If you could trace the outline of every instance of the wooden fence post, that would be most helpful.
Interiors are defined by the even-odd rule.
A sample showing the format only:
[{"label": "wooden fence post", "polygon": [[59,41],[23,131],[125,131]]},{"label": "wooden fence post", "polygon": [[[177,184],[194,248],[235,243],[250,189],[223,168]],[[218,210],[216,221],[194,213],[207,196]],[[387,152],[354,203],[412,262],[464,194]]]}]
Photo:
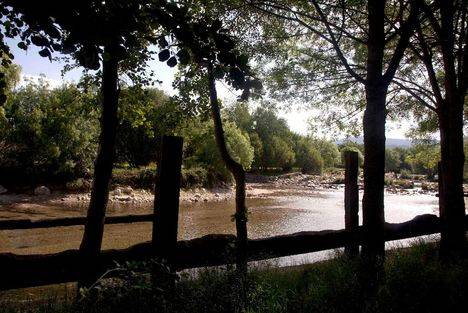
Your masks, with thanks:
[{"label": "wooden fence post", "polygon": [[158,256],[170,263],[177,244],[177,237],[179,205],[180,184],[182,157],[182,150],[183,140],[181,137],[167,136],[163,136],[161,146],[160,156],[157,168],[154,209],[154,216],[152,238],[153,249],[158,252]]},{"label": "wooden fence post", "polygon": [[[354,151],[346,151],[345,154],[345,223],[345,229],[349,231],[357,231],[359,226],[359,200],[358,177],[358,153]],[[359,245],[355,244],[345,246],[345,254],[349,257],[356,257],[359,253]]]}]

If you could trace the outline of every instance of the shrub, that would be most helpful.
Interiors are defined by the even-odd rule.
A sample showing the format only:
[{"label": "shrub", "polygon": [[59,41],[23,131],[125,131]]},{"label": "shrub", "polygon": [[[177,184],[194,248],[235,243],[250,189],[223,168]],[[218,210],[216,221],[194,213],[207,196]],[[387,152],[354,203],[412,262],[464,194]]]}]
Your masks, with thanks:
[{"label": "shrub", "polygon": [[181,181],[181,186],[185,188],[197,187],[204,186],[208,186],[212,184],[212,180],[209,179],[209,174],[207,169],[202,167],[194,167],[190,168],[182,168]]},{"label": "shrub", "polygon": [[323,166],[326,168],[331,168],[339,164],[341,159],[340,158],[340,153],[337,146],[334,142],[324,139],[313,139],[312,142],[313,147],[318,151],[320,155],[323,160]]},{"label": "shrub", "polygon": [[150,167],[134,168],[129,169],[123,168],[116,168],[113,170],[112,183],[114,185],[127,185],[136,188],[150,189],[150,190],[154,189],[154,185],[156,174],[156,166],[148,166]]},{"label": "shrub", "polygon": [[358,162],[360,168],[363,165],[364,161],[364,156],[363,156],[361,151],[356,147],[352,146],[343,146],[340,151],[341,155],[341,160],[342,166],[345,166],[345,152],[348,151],[353,151],[358,153]]},{"label": "shrub", "polygon": [[296,144],[296,165],[300,168],[303,173],[320,175],[322,172],[324,163],[322,158],[319,152],[312,146],[311,142],[306,139],[302,140]]},{"label": "shrub", "polygon": [[43,80],[38,83],[30,83],[14,92],[9,97],[0,115],[0,126],[3,130],[0,135],[0,172],[1,184],[21,186],[37,184],[41,182],[66,182],[83,176],[92,166],[95,154],[98,129],[96,98],[91,94],[84,92],[73,85],[65,85],[52,90]]},{"label": "shrub", "polygon": [[[210,123],[200,135],[201,138],[194,140],[193,144],[197,147],[193,157],[186,162],[188,167],[198,167],[203,165],[212,175],[214,178],[218,178],[224,181],[231,181],[231,175],[221,158],[214,136],[213,128]],[[232,158],[243,166],[245,170],[249,170],[254,158],[254,153],[249,137],[237,128],[233,122],[227,122],[224,126],[225,137],[228,150]]]}]

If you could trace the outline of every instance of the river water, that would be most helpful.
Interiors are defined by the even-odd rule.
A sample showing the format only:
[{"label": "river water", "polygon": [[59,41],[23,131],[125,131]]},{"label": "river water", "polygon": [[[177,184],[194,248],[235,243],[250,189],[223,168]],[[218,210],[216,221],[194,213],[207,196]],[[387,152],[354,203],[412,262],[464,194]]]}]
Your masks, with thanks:
[{"label": "river water", "polygon": [[[344,189],[335,190],[324,189],[316,190],[293,189],[283,190],[279,189],[262,196],[248,198],[249,216],[248,230],[250,238],[259,238],[304,231],[311,231],[344,228]],[[23,254],[40,253],[49,253],[78,248],[81,241],[83,226],[47,229],[0,231],[0,252],[11,252]],[[235,234],[235,225],[231,218],[234,211],[234,200],[214,202],[183,203],[180,208],[179,227],[179,240],[190,239],[209,234]],[[438,214],[438,198],[433,195],[418,194],[408,195],[386,194],[385,201],[386,221],[394,223],[407,221],[421,214]],[[122,248],[151,239],[151,222],[119,225],[106,225],[103,245],[103,249]],[[52,205],[43,204],[32,208],[25,205],[14,208],[0,207],[0,217],[14,210],[15,218],[45,218],[84,215],[86,211],[86,206]],[[148,213],[152,212],[152,204],[133,206],[122,204],[110,206],[109,211],[111,215]],[[324,257],[324,253],[314,255]]]}]

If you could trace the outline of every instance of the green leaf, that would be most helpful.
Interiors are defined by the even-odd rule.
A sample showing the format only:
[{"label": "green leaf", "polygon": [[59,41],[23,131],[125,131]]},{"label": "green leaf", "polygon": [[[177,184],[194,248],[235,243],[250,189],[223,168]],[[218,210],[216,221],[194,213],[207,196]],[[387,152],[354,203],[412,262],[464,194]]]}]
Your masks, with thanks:
[{"label": "green leaf", "polygon": [[167,49],[163,49],[165,50],[160,51],[158,55],[158,58],[160,62],[164,62],[167,61],[170,57],[170,51]]},{"label": "green leaf", "polygon": [[48,48],[45,48],[39,51],[39,55],[42,57],[49,57],[50,59],[51,55],[51,54]]},{"label": "green leaf", "polygon": [[161,48],[166,48],[168,45],[168,43],[166,39],[164,38],[166,37],[161,37],[158,39],[158,43]]},{"label": "green leaf", "polygon": [[34,45],[39,46],[44,46],[48,45],[49,41],[44,37],[42,36],[36,35],[31,37],[31,41]]},{"label": "green leaf", "polygon": [[177,56],[179,60],[179,62],[183,65],[187,65],[190,61],[190,53],[185,49],[181,49],[183,50],[178,51]]},{"label": "green leaf", "polygon": [[175,67],[177,65],[177,61],[176,57],[172,56],[174,57],[172,57],[167,61],[167,65],[170,67]]},{"label": "green leaf", "polygon": [[17,47],[23,50],[27,50],[27,46],[25,42],[20,42],[16,45],[19,46]]}]

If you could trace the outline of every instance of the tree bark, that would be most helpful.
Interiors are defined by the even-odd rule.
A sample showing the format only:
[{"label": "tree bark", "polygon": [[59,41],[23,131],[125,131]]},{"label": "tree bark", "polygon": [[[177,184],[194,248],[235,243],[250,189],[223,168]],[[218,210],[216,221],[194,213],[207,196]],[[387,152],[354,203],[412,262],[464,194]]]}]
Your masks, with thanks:
[{"label": "tree bark", "polygon": [[368,0],[369,24],[369,37],[368,41],[367,74],[365,86],[366,98],[366,106],[363,123],[364,139],[364,184],[363,207],[363,225],[365,236],[362,251],[364,257],[372,259],[384,256],[384,185],[385,163],[385,141],[386,99],[388,84],[384,81],[382,73],[385,42],[384,25],[384,15],[385,1],[378,1]]},{"label": "tree bark", "polygon": [[208,66],[208,73],[211,109],[214,126],[215,139],[223,161],[228,169],[234,177],[236,186],[236,193],[235,197],[236,207],[235,218],[237,238],[236,260],[238,271],[243,275],[245,275],[247,271],[247,243],[248,239],[247,228],[247,208],[245,202],[246,197],[245,186],[245,172],[241,164],[240,164],[233,159],[227,149],[221,117],[214,77],[211,66]]},{"label": "tree bark", "polygon": [[[440,36],[439,40],[441,47],[443,64],[445,73],[444,78],[445,99],[441,99],[438,104],[438,111],[441,146],[441,174],[442,184],[439,197],[439,206],[442,225],[440,253],[442,258],[464,255],[466,245],[466,235],[463,223],[465,212],[463,189],[464,152],[463,139],[463,117],[464,99],[466,95],[466,87],[464,83],[465,77],[457,77],[454,52],[455,43],[454,32],[454,8],[453,1],[438,2],[441,17]],[[468,74],[463,71],[461,76]]]},{"label": "tree bark", "polygon": [[105,46],[104,51],[108,57],[103,59],[102,87],[101,91],[102,95],[101,130],[99,141],[99,145],[97,157],[95,163],[93,184],[84,232],[83,238],[80,247],[80,252],[85,261],[85,272],[92,267],[92,260],[99,255],[101,248],[104,229],[104,223],[109,193],[109,189],[115,153],[116,130],[117,126],[118,96],[119,92],[118,87],[118,60],[114,55],[112,46]]}]

